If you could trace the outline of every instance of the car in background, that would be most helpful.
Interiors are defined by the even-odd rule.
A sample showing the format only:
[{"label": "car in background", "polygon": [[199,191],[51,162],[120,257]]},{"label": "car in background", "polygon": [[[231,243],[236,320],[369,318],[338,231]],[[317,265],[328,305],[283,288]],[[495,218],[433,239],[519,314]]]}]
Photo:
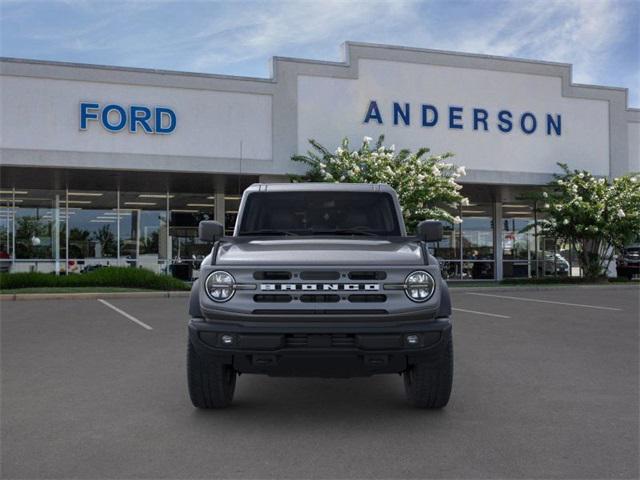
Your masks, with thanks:
[{"label": "car in background", "polygon": [[5,251],[4,250],[0,250],[0,273],[5,273],[10,271],[11,265],[11,258],[9,254]]},{"label": "car in background", "polygon": [[618,277],[625,277],[631,280],[634,275],[640,275],[640,243],[635,243],[625,247],[621,252],[617,259],[616,265],[616,269]]}]

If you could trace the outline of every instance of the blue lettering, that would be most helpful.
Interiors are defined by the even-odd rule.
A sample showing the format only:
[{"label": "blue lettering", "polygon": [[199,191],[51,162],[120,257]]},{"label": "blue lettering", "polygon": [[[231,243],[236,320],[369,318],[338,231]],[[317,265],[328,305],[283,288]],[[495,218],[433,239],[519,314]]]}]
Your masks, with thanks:
[{"label": "blue lettering", "polygon": [[394,120],[393,121],[394,125],[398,125],[399,121],[399,117],[401,117],[405,125],[410,125],[410,107],[409,103],[405,103],[404,111],[399,104],[395,102],[393,104],[393,116]]},{"label": "blue lettering", "polygon": [[507,110],[501,110],[498,114],[498,122],[499,120],[498,129],[502,132],[507,133],[511,131],[513,127],[512,120],[512,113]]},{"label": "blue lettering", "polygon": [[[127,116],[125,111],[120,105],[110,104],[105,107],[102,112],[101,118],[102,124],[107,130],[114,132],[122,130],[125,126],[127,122]],[[109,120],[109,115],[111,111],[117,112],[119,117],[119,122],[115,124],[111,124]]]},{"label": "blue lettering", "polygon": [[140,124],[146,133],[153,133],[153,130],[149,124],[152,115],[150,109],[146,107],[142,106],[138,106],[132,105],[130,108],[130,122],[129,131],[132,133],[136,133],[138,124]]},{"label": "blue lettering", "polygon": [[[537,126],[537,122],[536,118],[533,113],[526,112],[521,115],[520,121],[520,125],[523,132],[527,134],[531,134],[536,131]],[[527,121],[526,123],[527,118],[531,118],[530,127],[527,127]]]},{"label": "blue lettering", "polygon": [[546,119],[547,117],[547,135],[551,135],[551,131],[552,127],[555,132],[556,136],[561,136],[561,116],[560,114],[556,114],[556,118],[555,122],[551,114],[547,114]]},{"label": "blue lettering", "polygon": [[365,116],[364,123],[368,123],[372,119],[376,119],[379,124],[383,124],[383,120],[378,107],[377,102],[372,100],[369,105],[367,112]]},{"label": "blue lettering", "polygon": [[[437,108],[433,105],[423,104],[422,107],[422,126],[427,127],[432,127],[436,125],[438,121],[438,112]],[[431,118],[429,121],[429,112],[431,112]]]},{"label": "blue lettering", "polygon": [[[164,107],[156,107],[155,112],[155,129],[156,133],[161,134],[167,134],[171,133],[175,130],[176,126],[176,117],[175,113],[171,109]],[[164,124],[163,118],[168,117],[168,122],[165,126]]]},{"label": "blue lettering", "polygon": [[478,124],[482,122],[484,131],[488,131],[487,117],[488,119],[488,113],[485,109],[475,108],[473,110],[473,129],[478,131]]},{"label": "blue lettering", "polygon": [[87,120],[96,120],[98,117],[97,113],[95,113],[89,110],[99,110],[99,104],[95,103],[80,103],[80,130],[87,130]]},{"label": "blue lettering", "polygon": [[451,106],[449,108],[449,129],[463,129],[463,125],[460,123],[454,123],[457,121],[462,120],[463,107]]}]

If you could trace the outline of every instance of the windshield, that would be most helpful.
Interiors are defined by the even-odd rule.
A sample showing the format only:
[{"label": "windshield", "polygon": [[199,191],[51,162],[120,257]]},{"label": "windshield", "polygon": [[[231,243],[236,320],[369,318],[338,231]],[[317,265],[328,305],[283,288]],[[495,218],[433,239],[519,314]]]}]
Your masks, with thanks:
[{"label": "windshield", "polygon": [[325,235],[400,236],[400,229],[393,199],[388,193],[368,192],[329,192],[263,192],[253,193],[248,196],[239,230],[239,235]]}]

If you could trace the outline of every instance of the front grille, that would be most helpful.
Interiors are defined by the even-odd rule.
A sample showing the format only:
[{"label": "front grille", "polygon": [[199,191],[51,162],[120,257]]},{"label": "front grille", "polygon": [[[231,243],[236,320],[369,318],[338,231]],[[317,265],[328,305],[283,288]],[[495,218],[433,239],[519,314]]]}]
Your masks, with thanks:
[{"label": "front grille", "polygon": [[285,294],[258,294],[253,296],[254,302],[261,303],[287,303],[292,301],[292,296]]},{"label": "front grille", "polygon": [[339,279],[341,275],[340,272],[334,271],[304,271],[300,273],[300,278],[303,280],[335,280]]},{"label": "front grille", "polygon": [[372,294],[353,294],[348,296],[348,300],[353,303],[381,303],[386,302],[387,298],[386,295]]},{"label": "front grille", "polygon": [[[376,269],[355,268],[351,269],[315,269],[311,268],[295,269],[279,268],[259,270],[250,273],[258,282],[257,291],[250,294],[257,308],[253,313],[269,315],[320,315],[369,314],[373,315],[387,313],[386,309],[365,309],[354,312],[353,307],[379,306],[384,307],[393,295],[383,290],[384,281],[395,280],[395,272],[389,273]],[[401,272],[402,280],[406,273]],[[280,308],[277,304],[284,305]]]},{"label": "front grille", "polygon": [[288,271],[258,271],[253,273],[253,278],[257,280],[288,280],[292,278],[292,273]]},{"label": "front grille", "polygon": [[361,315],[383,315],[388,314],[388,311],[384,309],[360,309],[356,310],[350,309],[301,309],[296,308],[292,309],[254,309],[251,314],[260,315],[273,315],[280,316],[303,315],[346,315],[350,316]]},{"label": "front grille", "polygon": [[350,348],[356,346],[356,342],[355,335],[347,334],[315,335],[297,334],[285,335],[285,347],[290,348],[304,348],[308,347],[313,348]]},{"label": "front grille", "polygon": [[333,294],[304,294],[300,296],[300,301],[304,303],[335,303],[340,301],[340,296]]},{"label": "front grille", "polygon": [[348,278],[351,280],[363,281],[384,280],[387,276],[386,272],[382,271],[353,271],[348,273]]}]

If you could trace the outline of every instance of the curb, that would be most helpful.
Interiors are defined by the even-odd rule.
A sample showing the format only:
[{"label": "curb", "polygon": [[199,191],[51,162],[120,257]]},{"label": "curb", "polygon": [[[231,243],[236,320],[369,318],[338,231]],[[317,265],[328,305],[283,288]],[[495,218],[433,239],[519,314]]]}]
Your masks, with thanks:
[{"label": "curb", "polygon": [[116,298],[186,298],[190,295],[190,291],[158,291],[156,292],[106,292],[102,293],[98,292],[66,293],[48,293],[0,294],[0,301],[18,301],[41,300],[76,300]]},{"label": "curb", "polygon": [[559,285],[555,284],[547,285],[502,285],[493,287],[488,285],[487,287],[481,286],[466,287],[464,286],[452,286],[449,284],[449,292],[462,291],[482,291],[493,292],[510,291],[529,290],[536,291],[563,290],[568,288],[587,289],[613,289],[636,290],[640,292],[640,283],[635,284],[607,284],[585,285],[575,284]]}]

